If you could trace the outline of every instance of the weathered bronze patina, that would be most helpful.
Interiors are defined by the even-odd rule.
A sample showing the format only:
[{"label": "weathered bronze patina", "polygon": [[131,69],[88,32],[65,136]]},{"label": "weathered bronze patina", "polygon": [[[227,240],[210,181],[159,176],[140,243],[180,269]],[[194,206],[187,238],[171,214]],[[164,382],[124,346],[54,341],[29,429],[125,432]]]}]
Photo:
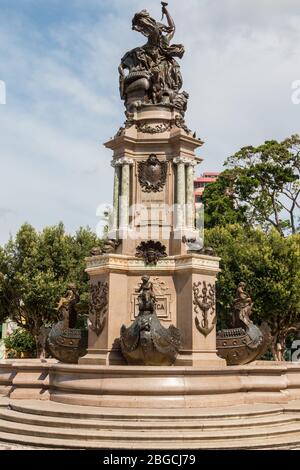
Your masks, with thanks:
[{"label": "weathered bronze patina", "polygon": [[142,162],[138,162],[138,179],[143,191],[148,193],[153,192],[158,192],[162,190],[166,183],[168,162],[158,160],[157,155],[151,154],[147,160]]},{"label": "weathered bronze patina", "polygon": [[135,14],[132,23],[132,29],[142,34],[147,38],[147,42],[144,46],[136,48],[126,53],[122,59],[119,67],[120,81],[120,91],[121,97],[125,102],[128,113],[133,113],[137,108],[143,104],[150,104],[172,106],[177,109],[183,117],[187,107],[188,95],[186,92],[180,92],[183,82],[179,64],[176,59],[181,59],[184,54],[184,46],[180,44],[170,44],[175,34],[176,29],[174,21],[169,12],[166,3],[162,3],[162,12],[167,21],[167,25],[157,21],[151,17],[147,9]]},{"label": "weathered bronze patina", "polygon": [[144,241],[137,247],[136,256],[136,257],[141,258],[143,258],[146,264],[152,265],[156,265],[158,261],[162,258],[167,257],[166,248],[165,246],[160,243],[162,242],[150,240],[146,242]]},{"label": "weathered bronze patina", "polygon": [[91,256],[98,256],[109,253],[114,253],[119,245],[120,245],[120,241],[118,240],[113,240],[107,239],[109,240],[105,240],[103,245],[92,248],[91,252]]},{"label": "weathered bronze patina", "polygon": [[156,314],[156,298],[153,290],[153,286],[149,276],[143,276],[141,285],[138,290],[139,314],[131,326],[127,329],[123,324],[120,334],[120,342],[123,355],[128,363],[132,365],[142,365],[153,366],[172,365],[175,361],[179,350],[181,346],[181,335],[179,330],[172,325],[167,329],[162,326]]},{"label": "weathered bronze patina", "polygon": [[226,360],[228,365],[241,365],[249,363],[257,359],[265,353],[270,343],[271,338],[270,334],[270,330],[267,324],[263,323],[259,328],[251,321],[250,317],[252,313],[253,301],[246,291],[246,284],[242,281],[237,288],[237,295],[233,305],[232,328],[222,330],[217,333],[217,345],[218,355]]},{"label": "weathered bronze patina", "polygon": [[78,292],[75,285],[70,285],[64,297],[61,298],[57,307],[59,315],[59,320],[51,329],[47,338],[46,344],[46,348],[50,353],[54,357],[60,361],[66,363],[77,363],[79,358],[85,355],[87,351],[87,340],[88,334],[87,330],[76,329],[77,313],[76,307],[80,299]]}]

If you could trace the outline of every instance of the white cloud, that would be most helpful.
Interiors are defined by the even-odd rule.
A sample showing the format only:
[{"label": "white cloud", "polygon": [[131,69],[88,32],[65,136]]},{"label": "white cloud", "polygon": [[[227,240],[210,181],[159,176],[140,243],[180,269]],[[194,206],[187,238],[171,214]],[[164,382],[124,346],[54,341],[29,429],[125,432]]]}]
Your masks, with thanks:
[{"label": "white cloud", "polygon": [[[153,16],[160,18],[160,4],[142,0],[69,0],[75,17],[60,17],[48,24],[44,17],[42,27],[37,18],[28,17],[18,9],[18,1],[11,0],[11,5],[15,4],[14,13],[4,11],[0,19],[0,35],[1,79],[7,83],[7,106],[0,106],[0,155],[1,165],[0,206],[12,212],[0,213],[0,243],[6,241],[10,232],[14,232],[25,219],[38,227],[64,220],[69,231],[88,223],[93,227],[97,225],[96,207],[111,200],[112,184],[111,153],[100,145],[114,134],[124,119],[124,109],[119,97],[117,65],[126,51],[144,42],[142,36],[131,30],[131,19],[135,11],[147,7]],[[280,139],[299,131],[300,106],[293,105],[291,99],[291,83],[300,79],[300,5],[298,0],[173,0],[170,7],[177,24],[177,31],[174,41],[185,45],[186,53],[182,61],[184,88],[191,93],[186,122],[207,142],[200,153],[206,159],[198,171],[219,169],[227,156],[244,145],[259,143],[268,138]],[[49,7],[61,4],[58,0],[46,0]],[[39,6],[40,2],[29,0],[28,4]]]}]

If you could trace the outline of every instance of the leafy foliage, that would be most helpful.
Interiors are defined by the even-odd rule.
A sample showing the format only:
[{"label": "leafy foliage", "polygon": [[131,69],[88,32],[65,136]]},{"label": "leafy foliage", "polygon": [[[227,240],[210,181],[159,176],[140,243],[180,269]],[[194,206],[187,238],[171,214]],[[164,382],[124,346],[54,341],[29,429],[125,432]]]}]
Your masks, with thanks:
[{"label": "leafy foliage", "polygon": [[225,226],[228,224],[235,224],[239,223],[243,224],[247,224],[246,212],[246,208],[238,205],[232,191],[232,186],[235,180],[235,178],[231,171],[227,170],[220,174],[216,182],[208,184],[205,189],[203,195],[203,201],[205,209],[204,218],[205,216],[205,228],[211,228],[217,226]]},{"label": "leafy foliage", "polygon": [[85,314],[88,309],[88,278],[85,272],[85,257],[89,256],[90,250],[96,245],[101,243],[90,229],[80,228],[74,236],[66,234],[63,224],[52,227],[47,227],[39,234],[30,224],[24,224],[17,233],[15,239],[11,239],[5,247],[0,249],[0,322],[9,317],[21,327],[30,332],[37,341],[41,325],[50,325],[57,319],[57,312],[55,308],[60,298],[66,290],[69,283],[75,283],[80,295],[81,300],[78,306],[80,313]]},{"label": "leafy foliage", "polygon": [[286,338],[289,333],[300,326],[300,234],[292,235],[286,238],[282,237],[275,229],[267,233],[257,229],[246,229],[238,225],[229,225],[225,227],[216,227],[206,231],[206,244],[213,247],[221,260],[221,271],[218,277],[217,292],[217,304],[220,327],[228,326],[231,315],[231,307],[235,296],[237,284],[241,281],[246,282],[254,303],[254,319],[258,322],[267,321],[271,328],[273,339],[273,354],[276,358],[276,346],[280,344],[284,348]]},{"label": "leafy foliage", "polygon": [[300,136],[294,135],[282,142],[268,141],[257,147],[249,146],[243,148],[224,162],[227,168],[220,176],[217,182],[208,186],[204,192],[204,199],[206,214],[206,227],[211,228],[217,225],[225,225],[229,223],[242,223],[251,227],[259,226],[268,231],[272,226],[282,235],[299,232],[300,200]]},{"label": "leafy foliage", "polygon": [[19,328],[9,335],[5,337],[3,341],[6,349],[9,351],[18,355],[21,353],[28,352],[34,355],[36,347],[35,341],[32,335],[27,331],[23,329]]}]

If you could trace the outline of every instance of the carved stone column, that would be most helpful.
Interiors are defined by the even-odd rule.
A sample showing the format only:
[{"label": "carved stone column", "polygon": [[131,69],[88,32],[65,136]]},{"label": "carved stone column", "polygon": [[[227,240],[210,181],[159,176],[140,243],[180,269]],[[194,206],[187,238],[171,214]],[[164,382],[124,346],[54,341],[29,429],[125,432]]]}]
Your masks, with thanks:
[{"label": "carved stone column", "polygon": [[129,210],[130,178],[130,167],[133,163],[133,160],[125,157],[119,161],[122,166],[121,189],[120,212],[120,221],[119,228],[124,231],[128,230],[129,222]]},{"label": "carved stone column", "polygon": [[176,157],[173,161],[176,166],[177,164],[177,180],[176,184],[177,188],[177,198],[176,205],[177,203],[176,212],[176,229],[182,229],[185,225],[185,198],[186,194],[185,185],[186,181],[185,180],[185,159],[181,157]]},{"label": "carved stone column", "polygon": [[194,189],[194,183],[195,167],[197,163],[192,160],[188,162],[186,169],[186,226],[190,229],[194,229],[195,225],[195,212]]},{"label": "carved stone column", "polygon": [[118,161],[113,161],[112,164],[111,164],[115,171],[114,176],[113,202],[113,211],[112,230],[115,234],[116,233],[119,227],[119,207],[120,189],[121,175],[120,160],[116,160]]}]

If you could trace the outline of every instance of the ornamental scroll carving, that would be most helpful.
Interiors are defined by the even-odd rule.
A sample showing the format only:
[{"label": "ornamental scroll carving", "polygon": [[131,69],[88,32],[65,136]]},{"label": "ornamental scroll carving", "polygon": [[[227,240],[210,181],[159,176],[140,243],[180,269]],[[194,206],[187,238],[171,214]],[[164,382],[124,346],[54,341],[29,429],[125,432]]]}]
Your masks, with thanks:
[{"label": "ornamental scroll carving", "polygon": [[216,324],[217,320],[215,309],[215,286],[209,283],[199,281],[199,282],[193,284],[193,290],[194,298],[193,302],[194,306],[194,311],[196,315],[195,319],[195,323],[198,331],[206,337],[212,332]]},{"label": "ornamental scroll carving", "polygon": [[163,133],[171,129],[171,123],[162,123],[152,126],[146,122],[141,122],[136,124],[136,126],[137,130],[143,133],[152,134],[158,134]]},{"label": "ornamental scroll carving", "polygon": [[138,162],[138,179],[143,191],[148,193],[153,192],[160,192],[164,187],[166,183],[168,162],[164,161],[159,161],[156,155],[151,154],[147,160],[142,162]]},{"label": "ornamental scroll carving", "polygon": [[[119,137],[125,134],[126,129],[129,129],[134,126],[140,132],[147,134],[160,134],[171,130],[175,126],[184,130],[188,135],[192,134],[192,131],[187,126],[184,119],[181,115],[177,115],[174,119],[172,119],[168,122],[164,122],[157,124],[152,125],[145,121],[138,121],[130,118],[125,121],[124,125],[120,127],[120,128],[115,136],[115,138]],[[200,138],[199,140],[202,144],[203,143]],[[193,137],[196,137],[195,133]]]},{"label": "ornamental scroll carving", "polygon": [[104,328],[106,321],[107,317],[108,301],[108,283],[99,281],[97,284],[92,284],[90,290],[90,308],[89,306],[90,314],[90,329],[95,332],[97,336],[100,336]]}]

